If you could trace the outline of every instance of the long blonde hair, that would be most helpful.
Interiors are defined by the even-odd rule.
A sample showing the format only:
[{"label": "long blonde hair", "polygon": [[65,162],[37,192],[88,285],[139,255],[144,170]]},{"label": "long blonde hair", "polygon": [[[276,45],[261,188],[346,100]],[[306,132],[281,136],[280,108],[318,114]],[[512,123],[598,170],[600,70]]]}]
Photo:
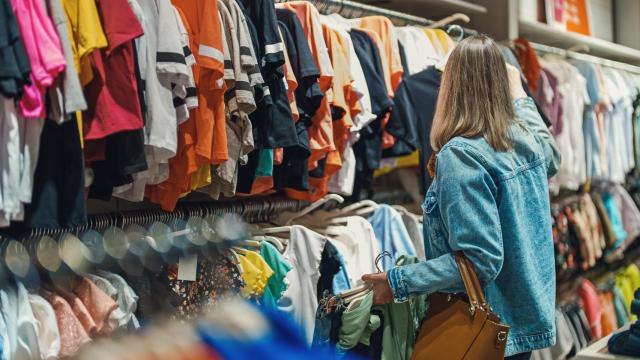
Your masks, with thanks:
[{"label": "long blonde hair", "polygon": [[476,35],[461,41],[452,52],[449,57],[443,74],[430,136],[431,147],[437,152],[451,139],[458,136],[471,138],[481,136],[497,151],[509,151],[512,145],[509,128],[514,118],[514,112],[510,92],[508,75],[505,63],[499,48],[492,39],[484,35]]}]

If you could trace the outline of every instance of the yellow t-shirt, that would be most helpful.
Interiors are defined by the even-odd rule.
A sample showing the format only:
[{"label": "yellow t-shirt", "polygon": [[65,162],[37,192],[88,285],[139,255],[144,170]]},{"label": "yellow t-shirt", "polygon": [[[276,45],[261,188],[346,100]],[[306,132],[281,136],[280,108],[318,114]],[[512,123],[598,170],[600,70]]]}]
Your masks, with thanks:
[{"label": "yellow t-shirt", "polygon": [[[93,78],[93,73],[89,56],[92,51],[98,49],[107,47],[108,43],[102,27],[95,1],[67,0],[62,0],[62,4],[67,18],[68,31],[75,64],[82,87],[86,86]],[[82,112],[76,112],[76,119],[81,141],[81,147],[84,147],[82,120]]]},{"label": "yellow t-shirt", "polygon": [[241,295],[245,297],[261,297],[263,294],[269,278],[273,275],[273,271],[260,255],[256,252],[252,251],[247,251],[245,254],[240,256],[239,259],[241,265],[242,271],[241,275],[246,285],[241,290]]},{"label": "yellow t-shirt", "polygon": [[87,56],[94,50],[107,47],[108,43],[102,27],[101,22],[96,5],[95,1],[63,0],[63,5],[67,19],[70,40],[76,67],[82,86],[86,86],[93,78],[93,74],[90,60]]}]

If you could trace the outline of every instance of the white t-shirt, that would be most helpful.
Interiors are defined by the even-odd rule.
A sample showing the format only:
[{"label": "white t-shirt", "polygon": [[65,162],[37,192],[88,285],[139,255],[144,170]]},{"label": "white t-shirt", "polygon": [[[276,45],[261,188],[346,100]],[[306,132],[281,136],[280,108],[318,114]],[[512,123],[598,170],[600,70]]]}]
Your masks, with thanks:
[{"label": "white t-shirt", "polygon": [[42,297],[36,294],[29,294],[28,296],[31,307],[37,326],[37,334],[39,350],[43,360],[54,360],[58,358],[61,347],[60,335],[54,310],[50,304]]},{"label": "white t-shirt", "polygon": [[408,75],[414,74],[438,63],[441,57],[436,50],[428,37],[423,30],[412,26],[405,27],[396,27],[395,30],[398,38],[404,49],[409,73]]},{"label": "white t-shirt", "polygon": [[591,102],[587,90],[587,81],[574,66],[565,61],[552,57],[540,59],[541,65],[555,76],[559,82],[558,90],[562,95],[562,106],[563,112],[562,116],[563,126],[561,133],[556,136],[555,140],[563,160],[557,174],[551,179],[550,187],[555,193],[561,188],[575,190],[586,181],[586,156],[584,146],[584,135],[582,126],[585,106]]},{"label": "white t-shirt", "polygon": [[1,311],[7,330],[6,336],[8,340],[9,348],[3,348],[3,358],[8,359],[24,360],[33,359],[41,359],[40,349],[38,339],[38,326],[31,307],[27,290],[21,283],[5,287],[0,292],[0,301]]},{"label": "white t-shirt", "polygon": [[140,75],[144,82],[144,101],[146,108],[144,132],[145,138],[145,152],[148,170],[134,175],[134,183],[126,186],[114,189],[114,196],[137,202],[142,201],[144,196],[144,188],[147,183],[156,184],[166,180],[169,175],[168,160],[176,155],[177,145],[178,120],[173,101],[173,86],[177,84],[183,86],[189,82],[189,72],[186,63],[175,60],[185,58],[178,25],[173,8],[169,0],[129,0],[130,4],[144,31],[144,35],[136,39],[136,48]]},{"label": "white t-shirt", "polygon": [[278,302],[278,308],[291,316],[303,328],[307,342],[310,346],[313,338],[316,311],[318,306],[317,293],[317,284],[320,277],[319,268],[324,247],[327,241],[326,237],[299,225],[292,225],[290,233],[290,238],[284,255],[292,266],[292,270],[288,272],[284,280],[288,287]]},{"label": "white t-shirt", "polygon": [[353,216],[346,219],[347,225],[333,227],[327,230],[333,234],[337,232],[342,234],[336,236],[332,236],[331,241],[342,256],[352,287],[360,284],[362,275],[374,273],[378,272],[376,268],[375,261],[376,257],[381,253],[379,244],[371,224],[365,218],[358,216]]}]

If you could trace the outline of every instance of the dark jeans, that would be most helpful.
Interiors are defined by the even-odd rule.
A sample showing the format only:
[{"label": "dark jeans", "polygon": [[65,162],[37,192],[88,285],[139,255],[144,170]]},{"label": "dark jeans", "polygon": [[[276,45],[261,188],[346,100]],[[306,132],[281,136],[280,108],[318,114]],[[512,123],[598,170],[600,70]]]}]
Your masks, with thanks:
[{"label": "dark jeans", "polygon": [[507,357],[505,357],[505,360],[528,360],[531,358],[532,352],[524,352],[526,353],[521,353]]}]

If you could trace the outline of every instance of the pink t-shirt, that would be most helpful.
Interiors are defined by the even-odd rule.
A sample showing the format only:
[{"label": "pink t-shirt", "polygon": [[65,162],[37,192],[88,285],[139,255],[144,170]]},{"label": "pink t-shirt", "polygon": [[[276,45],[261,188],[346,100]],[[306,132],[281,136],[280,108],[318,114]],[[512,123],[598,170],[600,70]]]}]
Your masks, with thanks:
[{"label": "pink t-shirt", "polygon": [[19,104],[20,114],[26,118],[45,118],[45,106],[44,93],[47,87],[51,85],[55,79],[66,68],[66,63],[59,38],[53,24],[46,11],[44,2],[40,0],[11,0],[12,8],[15,14],[21,37],[31,65],[31,84],[25,86],[24,93]]}]

